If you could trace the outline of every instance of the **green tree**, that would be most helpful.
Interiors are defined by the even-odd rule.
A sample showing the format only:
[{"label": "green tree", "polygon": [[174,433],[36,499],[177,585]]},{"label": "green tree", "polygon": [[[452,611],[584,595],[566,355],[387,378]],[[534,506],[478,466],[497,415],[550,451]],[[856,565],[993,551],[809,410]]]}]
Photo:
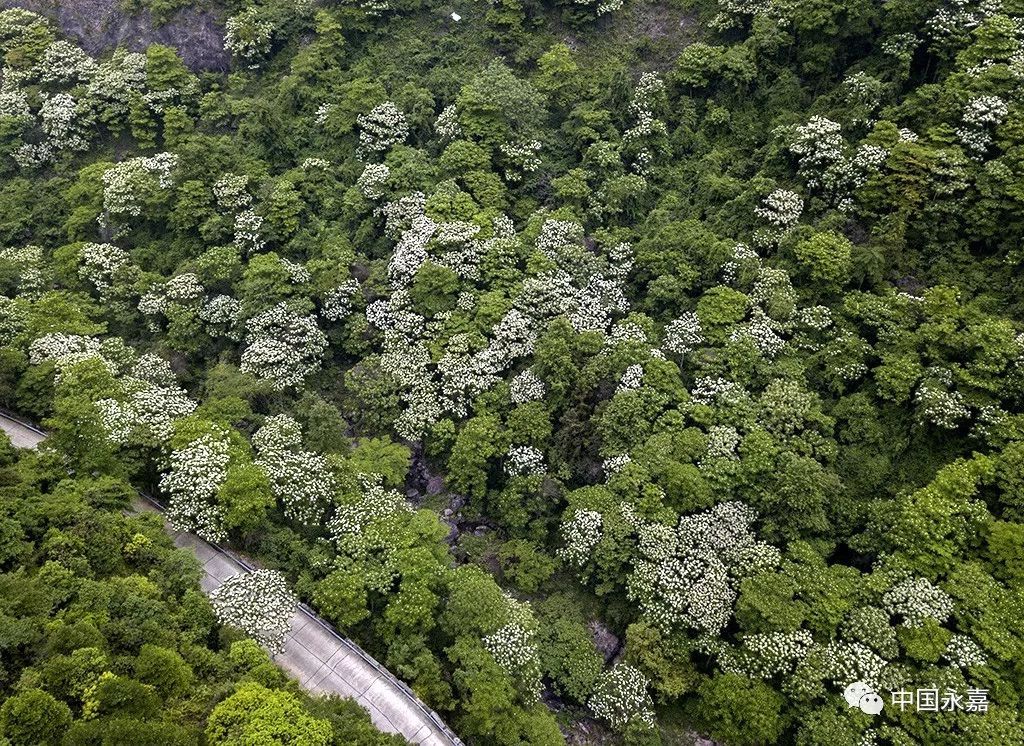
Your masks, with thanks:
[{"label": "green tree", "polygon": [[487,488],[489,469],[488,460],[502,451],[500,425],[495,417],[481,416],[469,420],[459,432],[452,448],[448,463],[449,474],[452,485],[459,491],[476,498],[483,498]]},{"label": "green tree", "polygon": [[417,271],[410,290],[410,295],[418,312],[429,317],[435,316],[442,311],[451,310],[455,307],[455,297],[460,285],[458,276],[452,269],[427,261]]},{"label": "green tree", "polygon": [[391,441],[386,438],[368,438],[359,440],[351,452],[348,463],[357,473],[368,474],[377,474],[381,476],[385,487],[398,487],[404,484],[411,464],[411,454],[408,447]]},{"label": "green tree", "polygon": [[544,554],[534,543],[520,539],[513,539],[502,544],[498,552],[498,557],[501,564],[503,576],[509,580],[518,588],[527,593],[533,593],[550,578],[557,565],[554,559]]},{"label": "green tree", "polygon": [[134,664],[134,676],[140,681],[153,687],[162,698],[171,698],[179,696],[187,692],[194,679],[192,670],[178,652],[154,645],[147,644],[142,646]]},{"label": "green tree", "polygon": [[494,60],[461,89],[457,101],[460,122],[467,135],[478,139],[493,149],[505,142],[522,140],[536,136],[547,115],[545,97],[525,81],[518,78],[510,68],[500,60]]},{"label": "green tree", "polygon": [[696,709],[699,716],[712,737],[726,743],[751,746],[776,743],[781,735],[785,724],[781,711],[785,701],[781,695],[762,681],[754,680],[733,674],[717,674],[701,685],[698,690],[700,701]]},{"label": "green tree", "polygon": [[794,253],[801,272],[806,274],[812,282],[826,292],[835,292],[842,288],[850,279],[851,268],[852,246],[849,240],[843,236],[832,232],[817,233],[809,238],[796,243]]},{"label": "green tree", "polygon": [[261,468],[251,463],[239,463],[230,467],[223,482],[218,489],[217,501],[224,509],[224,523],[226,528],[248,534],[257,530],[265,525],[268,513],[276,504],[267,475]]},{"label": "green tree", "polygon": [[72,719],[70,708],[46,692],[39,689],[29,689],[8,698],[0,707],[0,733],[14,746],[38,746],[42,744],[59,744],[64,734],[70,726]]},{"label": "green tree", "polygon": [[285,691],[268,689],[254,682],[240,684],[234,693],[215,707],[208,718],[205,733],[210,743],[220,746],[241,746],[254,743],[266,743],[287,744],[291,746],[329,746],[333,737],[331,725],[328,721],[311,716],[302,707],[295,695]]}]

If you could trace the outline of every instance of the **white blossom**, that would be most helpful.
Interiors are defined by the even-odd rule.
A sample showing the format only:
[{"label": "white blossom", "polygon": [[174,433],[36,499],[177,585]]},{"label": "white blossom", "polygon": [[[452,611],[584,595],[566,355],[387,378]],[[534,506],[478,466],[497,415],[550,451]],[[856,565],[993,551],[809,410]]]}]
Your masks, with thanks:
[{"label": "white blossom", "polygon": [[970,412],[961,394],[957,391],[949,391],[931,382],[926,381],[919,386],[913,399],[919,408],[919,419],[945,429],[956,429],[961,422],[969,418]]},{"label": "white blossom", "polygon": [[384,194],[384,187],[388,180],[390,175],[390,168],[385,164],[371,164],[366,165],[362,173],[356,183],[356,188],[368,199],[376,200],[381,198]]},{"label": "white blossom", "polygon": [[971,638],[965,635],[955,634],[950,637],[942,657],[949,661],[951,665],[962,668],[987,665],[987,657],[978,644]]},{"label": "white blossom", "polygon": [[510,384],[510,396],[513,404],[522,404],[543,399],[546,392],[546,385],[531,369],[526,369],[514,377]]},{"label": "white blossom", "polygon": [[232,173],[226,173],[216,181],[213,187],[214,196],[219,207],[226,210],[235,211],[249,206],[253,199],[247,190],[249,177],[245,175],[239,175]]},{"label": "white blossom", "polygon": [[55,40],[48,45],[38,65],[40,79],[44,84],[75,85],[88,82],[95,72],[97,67],[96,62],[81,49],[73,44],[65,40]]},{"label": "white blossom", "polygon": [[525,475],[536,475],[544,473],[544,454],[534,446],[526,445],[524,446],[511,446],[507,454],[505,467],[506,471],[510,476]]},{"label": "white blossom", "polygon": [[109,214],[137,217],[141,216],[146,196],[158,190],[168,190],[172,185],[172,173],[178,164],[178,158],[175,154],[164,152],[148,158],[133,158],[116,164],[107,169],[102,176],[104,207]]},{"label": "white blossom", "polygon": [[970,99],[965,106],[963,112],[963,118],[964,126],[955,130],[968,151],[977,156],[982,155],[988,148],[992,142],[991,128],[1000,125],[1007,118],[1009,111],[1008,104],[1002,98],[992,95],[985,95]]},{"label": "white blossom", "polygon": [[218,621],[222,624],[234,627],[244,632],[274,654],[281,652],[290,627],[290,621],[299,603],[281,573],[273,570],[260,569],[248,574],[244,572],[231,576],[209,594],[211,604]]},{"label": "white blossom", "polygon": [[709,429],[704,456],[699,461],[698,466],[703,469],[709,468],[722,459],[737,460],[736,450],[740,441],[740,435],[734,427],[723,425],[714,425]]},{"label": "white blossom", "polygon": [[326,509],[334,495],[337,485],[325,456],[301,449],[301,429],[294,419],[286,415],[279,415],[268,419],[251,440],[257,454],[256,464],[268,475],[273,496],[283,504],[285,515],[291,519],[307,525],[318,525],[322,520]]},{"label": "white blossom", "polygon": [[798,222],[803,209],[803,199],[795,192],[783,189],[776,189],[765,198],[761,206],[755,208],[755,214],[777,228],[786,229],[790,228]]},{"label": "white blossom", "polygon": [[589,560],[591,551],[601,539],[603,518],[599,512],[588,510],[576,510],[568,521],[563,522],[561,532],[564,545],[556,551],[558,556],[571,565],[582,567]]},{"label": "white blossom", "polygon": [[176,386],[177,380],[169,362],[152,353],[143,353],[137,360],[131,370],[131,377],[157,385],[168,388]]},{"label": "white blossom", "polygon": [[535,172],[541,166],[541,161],[537,154],[542,146],[539,140],[528,141],[506,142],[499,145],[499,150],[507,165],[504,174],[507,181],[519,181],[522,174]]},{"label": "white blossom", "polygon": [[222,542],[227,538],[223,523],[223,510],[213,500],[218,490],[226,478],[230,458],[228,441],[225,433],[221,433],[219,437],[211,434],[204,435],[182,448],[172,451],[170,457],[170,469],[160,480],[160,488],[169,494],[168,517],[174,527],[179,530],[195,533],[207,541]]},{"label": "white blossom", "polygon": [[79,276],[91,282],[101,296],[105,295],[110,289],[118,272],[129,264],[128,254],[122,249],[114,245],[106,244],[86,243],[82,248],[80,255],[82,264],[79,268]]},{"label": "white blossom", "polygon": [[265,244],[262,234],[263,218],[253,210],[248,209],[236,214],[234,221],[234,245],[244,254],[256,253],[262,250]]},{"label": "white blossom", "polygon": [[395,490],[386,490],[380,483],[380,479],[365,481],[357,500],[346,500],[337,505],[334,516],[328,524],[328,529],[333,541],[341,548],[351,552],[354,544],[360,544],[369,528],[375,523],[394,516],[412,514],[413,510],[404,497]]},{"label": "white blossom", "polygon": [[606,477],[606,482],[610,481],[613,477],[624,469],[627,465],[631,463],[631,457],[627,454],[617,454],[604,459],[602,463],[602,470]]},{"label": "white blossom", "polygon": [[243,61],[251,69],[256,68],[261,60],[269,54],[274,32],[274,25],[262,15],[258,7],[249,7],[228,19],[225,28],[224,48],[235,57]]},{"label": "white blossom", "polygon": [[39,337],[32,341],[29,347],[29,360],[31,364],[38,365],[48,361],[53,362],[59,374],[63,370],[82,361],[89,359],[98,359],[110,367],[101,355],[101,345],[99,341],[91,337],[79,335],[60,333],[50,333]]},{"label": "white blossom", "polygon": [[666,558],[656,560],[640,555],[633,560],[633,571],[627,579],[627,597],[637,603],[646,618],[667,632],[679,626],[716,636],[728,622],[736,595],[737,579],[776,566],[780,558],[779,550],[756,539],[750,527],[757,514],[741,502],[719,503],[709,510],[680,518],[677,528],[674,553]]},{"label": "white blossom", "polygon": [[24,309],[16,300],[0,294],[0,345],[9,345],[14,338],[24,330],[27,316]]},{"label": "white blossom", "polygon": [[232,326],[238,321],[241,311],[241,302],[230,296],[221,294],[209,298],[199,310],[199,317],[210,325],[221,325]]},{"label": "white blossom", "polygon": [[128,377],[121,381],[123,393],[119,398],[104,398],[95,403],[109,440],[117,445],[127,445],[131,443],[141,443],[153,446],[161,445],[171,438],[175,421],[192,413],[197,405],[184,391],[176,386],[163,386],[147,381]]},{"label": "white blossom", "polygon": [[634,724],[639,724],[643,727],[653,728],[655,724],[653,700],[648,692],[648,681],[640,670],[628,664],[618,663],[613,668],[602,673],[588,702],[590,709],[599,717],[608,721],[614,729],[621,731]]},{"label": "white blossom", "polygon": [[357,117],[357,124],[360,130],[359,135],[359,148],[361,153],[382,153],[394,145],[402,142],[408,137],[409,127],[404,115],[394,102],[388,101],[377,106],[368,113]]},{"label": "white blossom", "polygon": [[666,326],[662,346],[669,352],[679,355],[685,355],[690,352],[696,347],[704,343],[703,331],[697,313],[687,312],[678,319],[671,322]]},{"label": "white blossom", "polygon": [[498,664],[513,680],[531,701],[539,701],[542,688],[539,648],[536,638],[537,624],[528,603],[517,601],[506,593],[507,613],[509,622],[494,632],[484,637],[482,642]]},{"label": "white blossom", "polygon": [[707,405],[738,402],[748,396],[747,392],[736,383],[722,378],[698,377],[691,392],[691,399],[695,404]]},{"label": "white blossom", "polygon": [[624,372],[618,384],[618,391],[629,391],[639,389],[643,383],[644,377],[644,373],[643,366],[639,364],[632,364]]},{"label": "white blossom", "polygon": [[47,146],[57,150],[83,151],[88,149],[90,141],[94,133],[92,126],[95,121],[95,116],[89,102],[82,98],[77,98],[69,93],[64,92],[44,96],[39,111],[40,125],[48,137]]},{"label": "white blossom", "polygon": [[247,345],[241,356],[241,369],[271,382],[276,388],[281,389],[300,384],[304,378],[319,368],[322,355],[327,347],[327,339],[312,316],[299,316],[284,301],[249,320],[247,327]]},{"label": "white blossom", "polygon": [[350,279],[332,289],[324,296],[321,315],[329,321],[339,321],[345,318],[351,313],[353,300],[360,290],[359,284],[355,279]]},{"label": "white blossom", "polygon": [[461,135],[461,128],[458,121],[458,114],[455,105],[449,105],[439,114],[435,124],[435,130],[442,141],[454,140]]},{"label": "white blossom", "polygon": [[886,592],[882,599],[884,608],[892,614],[902,617],[902,626],[914,628],[919,627],[929,618],[941,624],[947,620],[953,609],[953,601],[944,591],[930,583],[926,578],[906,578],[895,585]]},{"label": "white blossom", "polygon": [[790,673],[810,652],[814,643],[811,634],[806,630],[797,630],[793,632],[775,632],[749,635],[744,638],[742,645],[739,649],[730,650],[718,660],[723,671],[748,677],[768,680],[776,676]]},{"label": "white blossom", "polygon": [[0,248],[0,261],[11,263],[17,271],[18,289],[18,295],[28,298],[35,298],[43,289],[47,282],[46,266],[43,260],[43,252],[41,247],[34,245]]}]

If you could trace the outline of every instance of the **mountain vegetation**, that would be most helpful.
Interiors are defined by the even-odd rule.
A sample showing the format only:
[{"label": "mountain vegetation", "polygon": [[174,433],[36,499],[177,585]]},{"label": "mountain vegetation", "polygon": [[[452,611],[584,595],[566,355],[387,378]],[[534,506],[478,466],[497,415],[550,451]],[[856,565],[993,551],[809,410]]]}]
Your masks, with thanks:
[{"label": "mountain vegetation", "polygon": [[[189,69],[171,46],[88,55],[45,17],[18,8],[0,12],[0,405],[43,423],[52,434],[39,456],[3,452],[0,559],[0,739],[26,743],[387,743],[348,702],[311,700],[284,679],[255,644],[216,624],[190,564],[173,552],[153,520],[122,514],[134,487],[161,497],[175,526],[247,552],[283,574],[296,594],[397,674],[469,744],[686,744],[699,733],[725,744],[1024,744],[1024,251],[1024,7],[1013,0],[670,0],[507,0],[450,4],[416,0],[219,2],[231,71]],[[848,706],[843,689],[858,680],[880,692],[886,707],[876,716]],[[895,707],[890,691],[936,691],[942,707]],[[133,0],[170,19],[182,2]]]}]

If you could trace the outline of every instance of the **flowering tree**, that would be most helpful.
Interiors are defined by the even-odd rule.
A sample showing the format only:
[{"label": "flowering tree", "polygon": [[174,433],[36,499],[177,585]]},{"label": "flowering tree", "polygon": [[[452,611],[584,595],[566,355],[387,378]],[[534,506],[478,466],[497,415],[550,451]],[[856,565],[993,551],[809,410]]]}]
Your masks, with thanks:
[{"label": "flowering tree", "polygon": [[103,173],[103,204],[107,213],[114,216],[125,215],[131,217],[138,217],[142,215],[144,204],[161,192],[170,189],[173,183],[172,175],[177,163],[177,155],[164,152],[151,157],[131,159],[115,164]]},{"label": "flowering tree", "polygon": [[633,724],[645,728],[654,728],[653,702],[647,690],[647,680],[638,669],[630,665],[620,663],[601,675],[588,702],[589,707],[600,717],[608,721],[613,728],[622,731]]},{"label": "flowering tree", "polygon": [[394,145],[403,142],[408,136],[409,128],[404,115],[395,103],[388,101],[377,106],[368,113],[357,118],[357,123],[360,129],[359,139],[360,149],[363,154],[382,153]]},{"label": "flowering tree", "polygon": [[320,358],[327,346],[326,338],[313,316],[301,316],[283,302],[249,320],[247,324],[247,345],[241,356],[241,369],[269,381],[279,390],[300,384],[307,376],[319,368]]},{"label": "flowering tree", "polygon": [[322,455],[301,449],[301,429],[297,422],[288,415],[280,415],[268,419],[254,436],[252,443],[257,455],[255,463],[265,472],[270,481],[271,492],[282,504],[287,517],[302,523],[317,524],[322,520],[326,508],[334,494],[336,483],[327,459]]},{"label": "flowering tree", "polygon": [[282,652],[290,626],[290,621],[297,608],[298,602],[283,575],[273,570],[260,569],[250,573],[242,572],[228,578],[210,593],[210,600],[218,620],[223,624],[240,629],[274,654]]},{"label": "flowering tree", "polygon": [[170,469],[160,480],[160,488],[169,493],[168,516],[174,526],[180,530],[192,532],[211,542],[223,542],[226,538],[222,508],[212,501],[227,475],[230,458],[229,444],[225,436],[211,433],[199,437],[184,447],[173,451],[170,458]]},{"label": "flowering tree", "polygon": [[270,52],[275,26],[255,7],[250,7],[237,14],[230,17],[226,23],[224,45],[231,54],[251,69],[255,69]]}]

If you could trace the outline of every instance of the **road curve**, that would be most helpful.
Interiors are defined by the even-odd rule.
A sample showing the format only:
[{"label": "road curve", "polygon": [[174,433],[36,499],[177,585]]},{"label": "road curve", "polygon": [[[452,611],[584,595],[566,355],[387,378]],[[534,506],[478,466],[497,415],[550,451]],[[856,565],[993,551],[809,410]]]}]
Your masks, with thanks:
[{"label": "road curve", "polygon": [[11,442],[15,447],[29,449],[34,448],[46,437],[44,432],[25,422],[10,417],[4,414],[0,414],[0,427],[8,436]]},{"label": "road curve", "polygon": [[[369,713],[374,724],[381,731],[400,734],[412,743],[427,746],[462,746],[462,742],[443,722],[440,717],[419,700],[407,686],[353,642],[345,638],[303,604],[294,613],[283,651],[273,659],[305,689],[314,694],[334,694],[354,699]],[[203,566],[204,575],[200,582],[204,593],[209,594],[229,577],[254,570],[244,559],[229,551],[209,543],[192,534],[175,530],[165,519],[165,527],[176,545],[191,552]],[[0,427],[18,448],[35,448],[46,436],[45,432],[15,417],[0,412]],[[141,494],[133,506],[138,512],[163,512],[160,503]]]}]

